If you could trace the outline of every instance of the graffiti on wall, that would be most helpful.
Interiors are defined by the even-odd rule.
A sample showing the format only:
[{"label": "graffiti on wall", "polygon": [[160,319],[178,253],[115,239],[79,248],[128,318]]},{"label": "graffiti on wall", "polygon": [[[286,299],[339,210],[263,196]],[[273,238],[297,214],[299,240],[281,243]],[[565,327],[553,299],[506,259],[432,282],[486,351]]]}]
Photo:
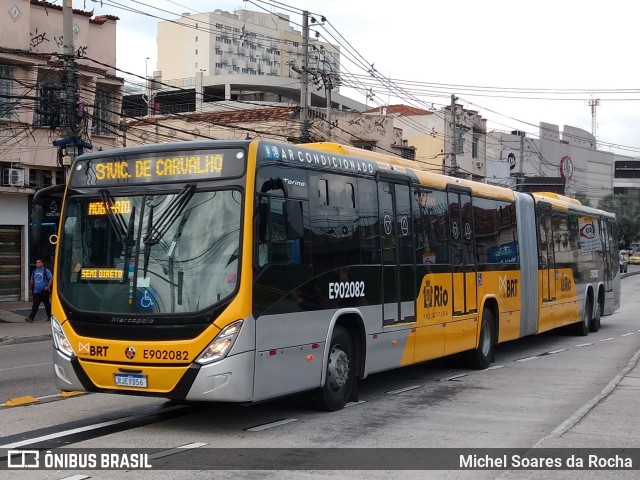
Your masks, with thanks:
[{"label": "graffiti on wall", "polygon": [[[34,51],[38,47],[45,42],[50,42],[46,32],[39,32],[36,27],[35,33],[31,33],[30,44],[30,51]],[[87,54],[88,48],[87,44],[83,46],[79,46],[76,50],[75,53],[76,58],[84,58]],[[57,36],[53,36],[53,40],[58,48],[58,49],[64,46],[64,39],[62,34]]]},{"label": "graffiti on wall", "polygon": [[36,27],[35,33],[31,33],[30,46],[30,51],[34,51],[32,50],[45,42],[49,42],[50,41],[47,37],[47,36],[46,32],[38,32],[38,30]]}]

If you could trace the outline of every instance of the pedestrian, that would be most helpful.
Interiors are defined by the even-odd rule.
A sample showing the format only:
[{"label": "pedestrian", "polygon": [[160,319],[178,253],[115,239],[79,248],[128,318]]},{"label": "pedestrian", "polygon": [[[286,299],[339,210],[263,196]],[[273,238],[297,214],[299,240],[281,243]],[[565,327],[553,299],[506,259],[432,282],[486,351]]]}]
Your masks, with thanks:
[{"label": "pedestrian", "polygon": [[51,272],[48,268],[44,267],[42,259],[36,259],[36,268],[32,273],[30,280],[30,291],[32,292],[33,300],[33,305],[30,315],[25,320],[30,323],[34,322],[35,317],[38,311],[41,302],[44,303],[47,319],[50,320],[51,316],[51,306],[49,297],[51,290],[53,281],[53,277]]}]

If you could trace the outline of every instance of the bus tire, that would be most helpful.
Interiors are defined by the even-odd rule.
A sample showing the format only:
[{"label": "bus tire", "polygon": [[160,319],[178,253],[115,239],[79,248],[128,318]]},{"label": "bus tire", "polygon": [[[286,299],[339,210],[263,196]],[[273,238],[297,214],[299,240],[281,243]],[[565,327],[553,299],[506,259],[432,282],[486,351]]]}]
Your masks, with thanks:
[{"label": "bus tire", "polygon": [[587,336],[589,332],[591,323],[592,315],[592,302],[588,297],[585,302],[585,306],[583,312],[583,316],[580,322],[574,324],[574,332],[576,336]]},{"label": "bus tire", "polygon": [[589,327],[590,332],[597,332],[600,330],[601,326],[601,318],[602,310],[600,302],[600,300],[598,300],[596,304],[596,310],[590,323],[590,329]]},{"label": "bus tire", "polygon": [[466,353],[466,363],[469,368],[480,370],[487,369],[493,360],[494,356],[495,341],[494,324],[494,315],[490,309],[484,308],[482,316],[482,321],[479,340],[477,348]]},{"label": "bus tire", "polygon": [[342,409],[349,400],[354,385],[355,371],[354,352],[351,338],[347,330],[338,324],[334,329],[331,339],[327,363],[325,385],[315,390],[314,403],[317,409],[325,411],[336,411]]}]

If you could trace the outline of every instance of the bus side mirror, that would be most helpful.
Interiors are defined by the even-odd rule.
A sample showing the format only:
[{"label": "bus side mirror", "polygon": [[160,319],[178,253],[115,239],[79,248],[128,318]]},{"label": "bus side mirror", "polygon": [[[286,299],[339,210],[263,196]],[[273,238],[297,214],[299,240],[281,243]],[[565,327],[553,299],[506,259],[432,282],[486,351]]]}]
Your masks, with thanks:
[{"label": "bus side mirror", "polygon": [[31,237],[34,245],[38,246],[41,242],[42,227],[43,213],[43,207],[40,205],[35,205],[32,207],[31,222],[30,228],[31,232]]},{"label": "bus side mirror", "polygon": [[302,208],[302,204],[300,201],[287,199],[284,208],[284,217],[287,239],[290,240],[302,239],[304,231]]}]

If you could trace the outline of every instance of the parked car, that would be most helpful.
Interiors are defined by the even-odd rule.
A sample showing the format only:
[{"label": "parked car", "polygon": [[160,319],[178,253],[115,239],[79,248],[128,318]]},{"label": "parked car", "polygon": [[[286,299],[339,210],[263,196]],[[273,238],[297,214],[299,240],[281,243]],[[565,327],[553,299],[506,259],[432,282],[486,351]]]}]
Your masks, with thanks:
[{"label": "parked car", "polygon": [[620,272],[623,273],[627,273],[628,265],[627,255],[620,252],[619,257]]},{"label": "parked car", "polygon": [[628,264],[636,265],[640,265],[640,253],[636,253],[628,257]]}]

